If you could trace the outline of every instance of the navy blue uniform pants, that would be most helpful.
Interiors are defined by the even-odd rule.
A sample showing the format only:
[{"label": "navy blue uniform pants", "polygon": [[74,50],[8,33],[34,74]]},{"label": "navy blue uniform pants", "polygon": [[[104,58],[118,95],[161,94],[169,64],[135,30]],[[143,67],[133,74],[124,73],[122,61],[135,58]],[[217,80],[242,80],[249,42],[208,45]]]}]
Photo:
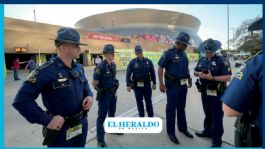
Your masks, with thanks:
[{"label": "navy blue uniform pants", "polygon": [[66,141],[66,131],[71,127],[66,123],[64,124],[62,128],[57,135],[55,140],[54,140],[52,144],[48,145],[48,147],[85,147],[87,134],[88,130],[88,124],[87,117],[83,117],[81,121],[82,125],[82,134],[81,134]]},{"label": "navy blue uniform pants", "polygon": [[103,96],[102,97],[98,102],[98,115],[96,124],[97,126],[97,139],[99,142],[104,141],[104,137],[105,133],[103,124],[106,118],[106,117],[108,113],[108,117],[115,117],[116,108],[117,98],[116,98],[114,93],[110,93]]},{"label": "navy blue uniform pants", "polygon": [[134,90],[137,106],[138,111],[139,113],[139,117],[143,117],[145,116],[144,109],[143,99],[145,100],[147,115],[148,113],[148,117],[153,117],[154,115],[152,101],[152,92],[151,85],[149,84],[145,84],[144,87],[135,87]]},{"label": "navy blue uniform pants", "polygon": [[183,132],[187,131],[187,125],[185,111],[186,102],[187,90],[187,86],[185,85],[173,84],[172,86],[168,87],[167,88],[166,92],[167,96],[166,113],[166,121],[167,131],[168,135],[175,135],[175,129],[176,111],[177,113],[177,120],[178,130]]},{"label": "navy blue uniform pants", "polygon": [[19,73],[17,69],[12,70],[14,71],[13,77],[14,75],[14,80],[19,80],[19,76],[18,78]]},{"label": "navy blue uniform pants", "polygon": [[205,114],[204,125],[204,131],[207,133],[211,134],[212,138],[212,143],[214,144],[218,144],[218,145],[222,144],[222,138],[221,140],[224,131],[223,128],[223,118],[222,103],[219,96],[209,96],[206,94],[206,90],[202,90],[201,94],[203,109]]}]

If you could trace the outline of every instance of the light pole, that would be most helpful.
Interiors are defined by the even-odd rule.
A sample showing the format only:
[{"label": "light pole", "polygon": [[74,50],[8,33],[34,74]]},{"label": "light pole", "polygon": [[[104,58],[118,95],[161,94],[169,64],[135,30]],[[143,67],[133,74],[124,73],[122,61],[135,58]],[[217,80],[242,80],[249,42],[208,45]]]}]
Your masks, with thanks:
[{"label": "light pole", "polygon": [[114,21],[112,21],[113,33],[114,35]]},{"label": "light pole", "polygon": [[34,20],[36,23],[36,16],[35,9],[33,10],[34,14]]},{"label": "light pole", "polygon": [[229,28],[233,31],[233,35],[232,39],[233,39],[232,45],[234,48],[234,32],[235,28]]},{"label": "light pole", "polygon": [[228,51],[229,53],[229,4],[227,4],[227,33],[228,31],[227,38]]}]

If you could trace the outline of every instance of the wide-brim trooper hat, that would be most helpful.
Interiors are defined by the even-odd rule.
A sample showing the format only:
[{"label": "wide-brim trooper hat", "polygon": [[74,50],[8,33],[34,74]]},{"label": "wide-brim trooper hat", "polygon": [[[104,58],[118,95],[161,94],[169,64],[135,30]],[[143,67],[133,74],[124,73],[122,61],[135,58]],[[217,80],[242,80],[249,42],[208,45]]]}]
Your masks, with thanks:
[{"label": "wide-brim trooper hat", "polygon": [[116,53],[118,52],[115,52],[114,47],[112,44],[105,44],[103,48],[103,53]]},{"label": "wide-brim trooper hat", "polygon": [[80,37],[79,33],[75,30],[71,28],[70,28],[62,27],[64,28],[60,28],[57,32],[57,35],[55,39],[53,39],[49,38],[49,39],[57,41],[67,43],[71,43],[85,46],[88,44],[82,43],[80,41]]},{"label": "wide-brim trooper hat", "polygon": [[177,37],[175,42],[177,42],[187,45],[191,45],[190,41],[188,40],[190,40],[190,36],[186,33],[184,32],[180,32],[182,33],[179,33],[178,37]]},{"label": "wide-brim trooper hat", "polygon": [[201,51],[203,52],[207,52],[205,53],[210,52],[215,52],[220,49],[222,44],[221,43],[220,41],[212,39],[213,38],[210,38],[206,40],[202,43]]},{"label": "wide-brim trooper hat", "polygon": [[142,45],[136,45],[134,49],[135,53],[138,54],[143,52],[143,50],[141,46]]}]

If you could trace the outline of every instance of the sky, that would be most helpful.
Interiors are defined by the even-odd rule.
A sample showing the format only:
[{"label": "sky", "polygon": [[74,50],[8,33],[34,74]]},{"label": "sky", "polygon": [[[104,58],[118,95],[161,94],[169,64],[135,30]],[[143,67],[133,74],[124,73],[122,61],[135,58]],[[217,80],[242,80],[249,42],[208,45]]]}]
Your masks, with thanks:
[{"label": "sky", "polygon": [[[75,4],[69,4],[47,5],[35,5],[31,4],[25,5],[20,4],[18,5],[5,5],[5,17],[9,17],[26,20],[34,21],[34,15],[33,11],[35,10],[36,14],[36,18],[37,22],[39,22],[57,25],[70,27],[74,27],[74,24],[79,20],[85,17],[96,14],[118,10],[128,9],[135,8],[147,8],[180,12],[192,15],[196,17],[201,21],[201,25],[199,29],[198,34],[202,40],[207,40],[205,39],[211,38],[222,41],[222,47],[227,48],[228,31],[227,30],[227,4],[184,4],[186,5],[181,4],[149,5],[131,5],[117,4],[113,5],[91,4]],[[262,17],[263,12],[261,4],[234,4],[229,6],[229,28],[236,28],[245,20],[254,18],[258,16]],[[230,39],[233,37],[233,33],[232,29],[230,29],[229,33]]]}]

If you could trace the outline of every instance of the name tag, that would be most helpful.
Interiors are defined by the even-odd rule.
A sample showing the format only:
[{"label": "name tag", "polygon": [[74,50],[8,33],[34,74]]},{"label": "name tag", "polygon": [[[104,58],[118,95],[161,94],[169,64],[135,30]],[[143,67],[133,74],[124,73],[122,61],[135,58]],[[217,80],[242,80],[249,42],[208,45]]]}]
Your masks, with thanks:
[{"label": "name tag", "polygon": [[67,141],[81,134],[82,134],[82,124],[78,124],[80,125],[77,125],[71,128],[67,129],[66,134],[66,141]]},{"label": "name tag", "polygon": [[206,94],[209,96],[217,96],[217,91],[215,90],[206,90]]},{"label": "name tag", "polygon": [[180,81],[180,85],[186,85],[187,83],[187,79],[181,79]]},{"label": "name tag", "polygon": [[144,82],[137,82],[137,87],[144,87]]}]

